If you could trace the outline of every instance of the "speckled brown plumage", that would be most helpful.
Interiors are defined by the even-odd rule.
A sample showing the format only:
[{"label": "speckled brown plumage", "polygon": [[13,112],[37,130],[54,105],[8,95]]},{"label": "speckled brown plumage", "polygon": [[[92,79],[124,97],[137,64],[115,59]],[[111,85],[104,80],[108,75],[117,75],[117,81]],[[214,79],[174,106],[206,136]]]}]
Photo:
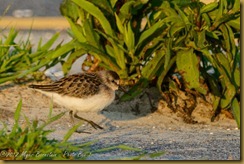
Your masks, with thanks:
[{"label": "speckled brown plumage", "polygon": [[[52,92],[57,93],[61,95],[65,95],[80,98],[85,98],[91,96],[92,96],[98,93],[100,89],[99,89],[101,85],[103,85],[108,81],[105,81],[95,73],[83,73],[79,74],[76,74],[65,77],[51,84],[45,85],[31,85],[28,87],[32,88],[39,89],[43,91]],[[113,78],[117,79],[119,78],[117,74],[111,71],[110,73]]]}]

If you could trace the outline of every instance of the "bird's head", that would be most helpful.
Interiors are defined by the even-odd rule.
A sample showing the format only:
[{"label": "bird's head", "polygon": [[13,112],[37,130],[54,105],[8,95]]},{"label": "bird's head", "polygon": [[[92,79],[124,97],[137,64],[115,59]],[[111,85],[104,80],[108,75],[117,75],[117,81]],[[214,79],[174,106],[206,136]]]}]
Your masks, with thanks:
[{"label": "bird's head", "polygon": [[107,86],[113,90],[118,90],[119,88],[119,79],[120,79],[117,73],[113,71],[107,70],[105,71],[101,71],[100,74],[102,79]]}]

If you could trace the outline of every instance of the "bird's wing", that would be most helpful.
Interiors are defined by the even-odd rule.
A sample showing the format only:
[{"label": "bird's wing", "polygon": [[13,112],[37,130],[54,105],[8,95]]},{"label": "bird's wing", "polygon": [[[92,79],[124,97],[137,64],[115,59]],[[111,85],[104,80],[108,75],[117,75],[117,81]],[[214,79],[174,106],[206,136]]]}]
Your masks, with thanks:
[{"label": "bird's wing", "polygon": [[32,88],[37,89],[48,92],[54,92],[62,95],[66,95],[74,97],[82,98],[94,95],[99,92],[99,88],[102,83],[102,81],[100,77],[97,74],[93,73],[86,73],[84,74],[76,74],[65,77],[51,84],[43,85],[31,85],[28,87]]}]

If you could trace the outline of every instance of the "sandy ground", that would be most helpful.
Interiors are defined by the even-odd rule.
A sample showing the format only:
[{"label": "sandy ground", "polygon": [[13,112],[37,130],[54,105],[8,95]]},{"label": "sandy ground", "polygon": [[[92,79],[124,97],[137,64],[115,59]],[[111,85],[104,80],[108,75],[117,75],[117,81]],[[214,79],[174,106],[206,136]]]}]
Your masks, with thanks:
[{"label": "sandy ground", "polygon": [[[144,95],[129,102],[120,102],[116,100],[99,114],[95,113],[84,113],[80,112],[79,115],[85,118],[90,119],[102,126],[104,130],[96,130],[85,124],[79,128],[92,134],[82,133],[76,133],[70,137],[70,141],[80,143],[90,141],[99,140],[92,146],[95,149],[123,144],[133,147],[140,148],[150,153],[161,151],[165,151],[165,155],[155,158],[161,160],[240,160],[240,130],[238,129],[234,120],[227,117],[222,113],[215,122],[210,122],[211,115],[209,113],[210,106],[200,102],[192,114],[199,123],[195,124],[188,124],[184,123],[183,118],[163,105],[162,101],[157,101],[159,95],[155,89],[147,90],[151,95],[158,110],[152,114],[149,103],[148,96]],[[22,110],[22,114],[32,119],[46,120],[48,115],[51,101],[50,99],[38,92],[28,88],[27,85],[19,85],[10,84],[6,85],[0,85],[0,120],[6,123],[11,127],[13,120],[14,111],[21,97],[23,102]],[[50,138],[62,139],[65,134],[72,126],[68,113],[59,120],[50,125],[50,129],[55,129],[56,131],[50,135]],[[117,150],[107,152],[94,154],[88,159],[97,160],[116,159],[135,155],[134,152]],[[67,110],[60,106],[54,104],[53,115]],[[21,123],[25,123],[22,118]],[[0,122],[0,127],[3,125]]]}]

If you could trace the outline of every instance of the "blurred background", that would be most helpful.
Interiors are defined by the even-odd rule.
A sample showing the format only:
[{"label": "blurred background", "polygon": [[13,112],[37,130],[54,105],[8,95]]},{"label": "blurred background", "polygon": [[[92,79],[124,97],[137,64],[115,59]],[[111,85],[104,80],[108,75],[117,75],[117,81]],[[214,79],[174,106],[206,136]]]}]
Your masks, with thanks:
[{"label": "blurred background", "polygon": [[[57,16],[61,16],[59,10],[59,4],[63,1],[61,0],[0,0],[0,10],[1,16],[5,16],[22,17],[30,17],[35,16],[39,17]],[[7,12],[6,10],[7,8]]]},{"label": "blurred background", "polygon": [[[9,29],[13,27],[21,32],[19,33],[27,34],[31,31],[30,39],[33,44],[38,43],[40,36],[44,39],[43,42],[51,38],[54,33],[59,32],[61,33],[61,40],[67,37],[66,30],[69,26],[67,21],[61,15],[59,9],[60,4],[63,0],[5,0],[0,0],[0,26],[1,34],[6,32]],[[27,36],[21,35],[21,38],[29,37]],[[36,34],[38,36],[32,36]]]},{"label": "blurred background", "polygon": [[[0,38],[7,34],[12,27],[13,27],[19,31],[15,41],[18,42],[30,40],[34,50],[35,50],[41,38],[43,44],[47,42],[56,32],[60,33],[59,37],[53,46],[53,47],[57,46],[60,42],[65,43],[69,42],[71,39],[67,32],[69,25],[67,21],[61,14],[59,8],[63,0],[0,0]],[[44,73],[51,78],[61,78],[63,75],[60,64],[59,64],[52,68],[51,68]],[[81,58],[74,63],[72,68],[70,74],[76,73],[81,71],[81,63],[85,60]]]}]

